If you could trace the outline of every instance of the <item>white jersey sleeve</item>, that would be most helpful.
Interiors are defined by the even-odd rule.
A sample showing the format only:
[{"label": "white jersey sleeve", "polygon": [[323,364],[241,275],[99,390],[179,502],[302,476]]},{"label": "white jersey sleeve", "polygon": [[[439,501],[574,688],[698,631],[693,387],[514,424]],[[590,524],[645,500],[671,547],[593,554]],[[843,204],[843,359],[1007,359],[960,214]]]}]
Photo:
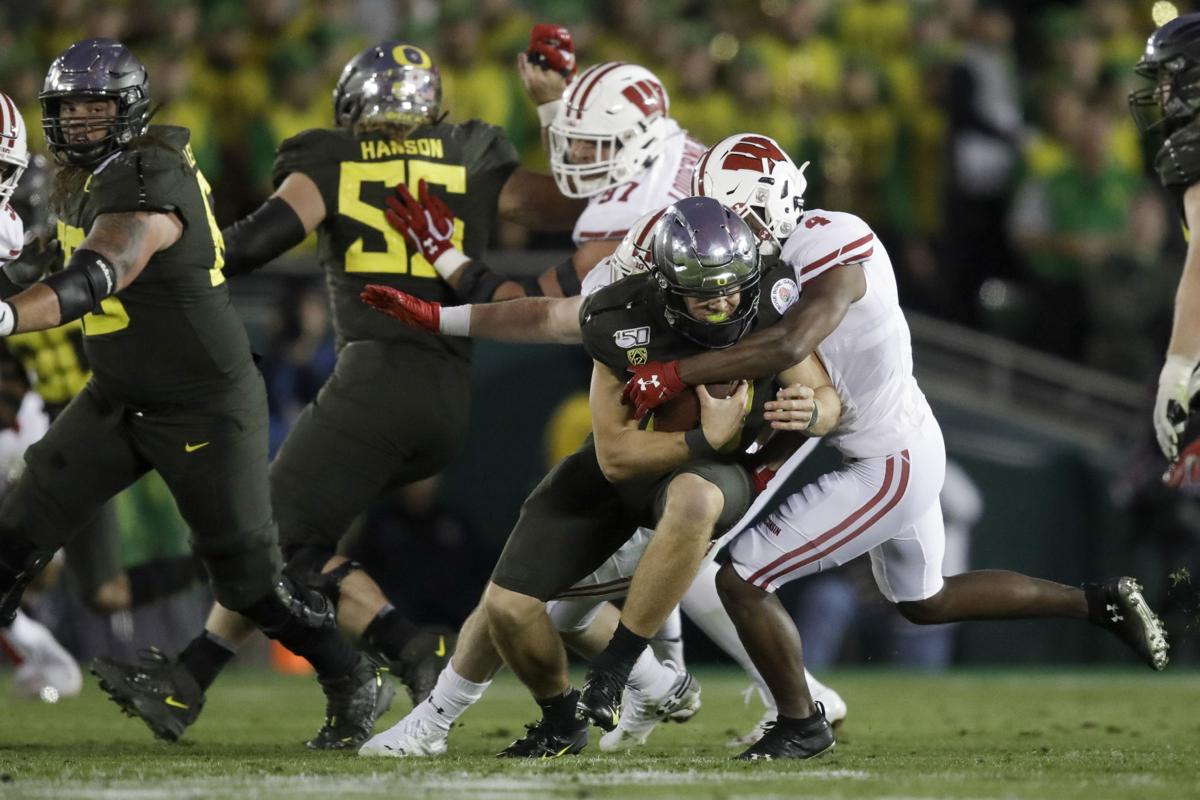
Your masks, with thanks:
[{"label": "white jersey sleeve", "polygon": [[643,216],[679,199],[689,196],[693,169],[706,148],[691,138],[672,120],[668,120],[668,141],[662,156],[631,180],[606,190],[591,198],[577,221],[572,238],[577,246],[589,241],[621,238],[632,229]]},{"label": "white jersey sleeve", "polygon": [[852,214],[817,209],[804,212],[796,231],[789,237],[783,248],[781,258],[792,266],[800,285],[838,266],[864,262],[873,255],[876,244],[874,233],[862,219]]},{"label": "white jersey sleeve", "polygon": [[24,229],[22,221],[11,206],[7,203],[0,208],[0,265],[19,257],[22,251],[24,240]]}]

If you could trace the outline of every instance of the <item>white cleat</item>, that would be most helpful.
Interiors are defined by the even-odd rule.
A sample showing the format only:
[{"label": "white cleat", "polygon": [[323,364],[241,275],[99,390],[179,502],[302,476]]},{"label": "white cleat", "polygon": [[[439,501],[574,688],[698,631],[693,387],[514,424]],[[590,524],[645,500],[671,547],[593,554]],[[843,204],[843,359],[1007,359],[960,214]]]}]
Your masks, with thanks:
[{"label": "white cleat", "polygon": [[77,662],[58,642],[48,628],[19,611],[13,623],[6,629],[0,630],[0,636],[19,660],[12,684],[10,688],[13,694],[22,697],[39,698],[48,703],[56,703],[59,699],[78,696],[82,687],[82,674]]},{"label": "white cleat", "polygon": [[[845,701],[835,690],[827,686],[813,693],[813,700],[823,705],[826,718],[835,731],[839,730],[848,713],[848,707]],[[774,706],[767,704],[763,715],[756,725],[746,733],[730,740],[726,743],[728,747],[748,747],[758,742],[764,734],[767,728],[775,723],[778,713]],[[749,704],[749,699],[757,690],[757,685],[751,685],[744,693],[745,701]]]},{"label": "white cleat", "polygon": [[688,672],[671,661],[664,661],[663,665],[676,672],[677,677],[666,694],[660,697],[652,698],[637,690],[626,688],[623,698],[621,716],[617,727],[601,737],[599,746],[602,751],[609,752],[643,745],[659,722],[687,722],[701,708],[701,686]]},{"label": "white cleat", "polygon": [[361,746],[358,752],[359,756],[393,757],[431,757],[446,753],[448,732],[414,715],[410,714],[394,726],[374,736]]}]

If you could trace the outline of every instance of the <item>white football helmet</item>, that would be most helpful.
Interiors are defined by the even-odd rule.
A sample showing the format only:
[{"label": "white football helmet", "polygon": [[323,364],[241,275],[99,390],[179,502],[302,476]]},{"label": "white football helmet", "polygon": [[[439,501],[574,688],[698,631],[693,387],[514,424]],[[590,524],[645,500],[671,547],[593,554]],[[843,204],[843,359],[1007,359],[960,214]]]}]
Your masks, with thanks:
[{"label": "white football helmet", "polygon": [[653,253],[652,249],[655,227],[664,214],[668,207],[664,207],[643,216],[632,226],[623,238],[611,258],[610,266],[613,281],[619,280],[630,275],[648,271],[653,263]]},{"label": "white football helmet", "polygon": [[778,254],[785,240],[795,231],[804,210],[803,196],[807,186],[804,171],[810,162],[797,167],[776,141],[764,135],[744,133],[728,137],[707,150],[700,159],[693,174],[693,195],[712,197],[736,212],[744,219],[760,240],[760,252],[764,255]]},{"label": "white football helmet", "polygon": [[0,204],[8,202],[16,188],[29,162],[29,155],[25,123],[16,105],[9,96],[0,92]]},{"label": "white football helmet", "polygon": [[563,101],[549,131],[551,169],[561,192],[568,197],[585,198],[630,180],[660,156],[665,148],[667,133],[668,96],[660,80],[645,67],[617,62],[608,62],[591,67],[580,74],[564,92]]}]

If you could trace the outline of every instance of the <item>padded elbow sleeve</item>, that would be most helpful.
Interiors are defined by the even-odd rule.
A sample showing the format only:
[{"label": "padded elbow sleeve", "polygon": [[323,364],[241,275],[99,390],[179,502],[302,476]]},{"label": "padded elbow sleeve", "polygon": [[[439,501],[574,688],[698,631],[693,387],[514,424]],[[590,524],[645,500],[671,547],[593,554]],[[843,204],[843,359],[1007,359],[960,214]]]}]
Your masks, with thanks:
[{"label": "padded elbow sleeve", "polygon": [[482,262],[471,260],[462,267],[462,273],[455,291],[459,298],[467,303],[483,303],[490,302],[496,290],[506,279],[494,272]]},{"label": "padded elbow sleeve", "polygon": [[259,268],[303,241],[306,235],[303,223],[290,204],[278,197],[272,197],[255,211],[222,231],[225,247],[225,263],[224,272],[228,275],[244,274]]},{"label": "padded elbow sleeve", "polygon": [[55,292],[59,301],[61,323],[70,322],[98,309],[102,300],[115,293],[117,286],[116,268],[105,256],[93,250],[76,249],[64,269],[47,277],[43,282]]}]

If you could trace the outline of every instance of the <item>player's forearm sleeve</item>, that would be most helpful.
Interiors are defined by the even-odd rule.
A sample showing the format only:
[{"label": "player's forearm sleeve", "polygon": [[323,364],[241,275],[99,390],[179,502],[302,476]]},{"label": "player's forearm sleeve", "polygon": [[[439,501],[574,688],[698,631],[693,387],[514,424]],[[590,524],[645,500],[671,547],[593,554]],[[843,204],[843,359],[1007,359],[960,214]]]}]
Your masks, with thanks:
[{"label": "player's forearm sleeve", "polygon": [[303,241],[306,235],[303,223],[289,203],[278,197],[271,197],[257,210],[222,231],[225,244],[225,263],[224,272],[228,275],[244,274],[259,268]]},{"label": "player's forearm sleeve", "polygon": [[458,283],[455,289],[457,295],[465,303],[484,303],[491,302],[496,291],[506,280],[481,261],[472,260],[463,265]]}]

